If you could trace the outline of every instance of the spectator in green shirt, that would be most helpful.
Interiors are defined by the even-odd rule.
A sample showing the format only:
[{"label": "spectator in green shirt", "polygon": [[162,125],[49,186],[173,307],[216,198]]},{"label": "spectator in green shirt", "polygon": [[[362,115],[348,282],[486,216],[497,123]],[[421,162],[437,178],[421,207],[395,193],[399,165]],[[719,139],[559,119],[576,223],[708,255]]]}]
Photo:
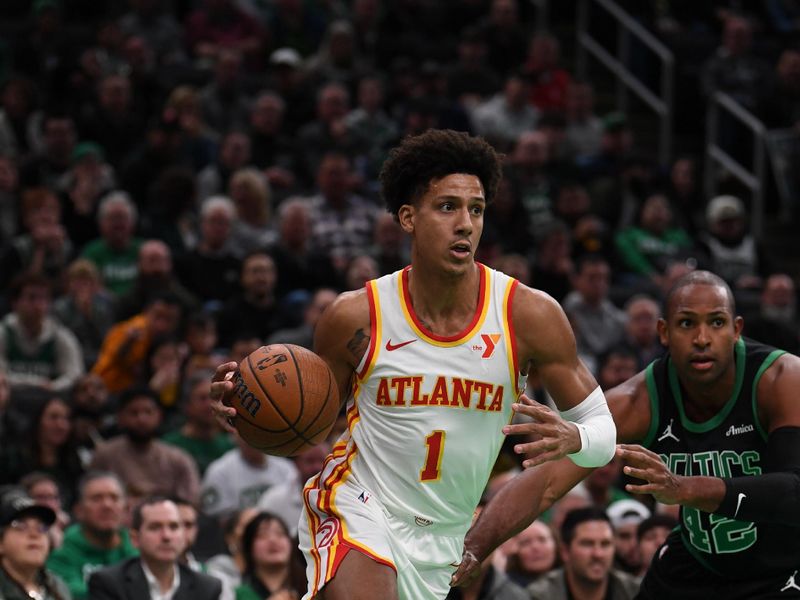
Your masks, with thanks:
[{"label": "spectator in green shirt", "polygon": [[138,214],[134,204],[125,192],[117,191],[109,194],[102,200],[98,210],[98,221],[101,236],[85,245],[82,255],[96,265],[108,290],[118,295],[128,291],[136,278],[138,270],[137,261],[142,239],[133,236]]},{"label": "spectator in green shirt", "polygon": [[637,224],[623,229],[616,234],[615,242],[624,270],[636,277],[649,279],[656,284],[660,282],[665,268],[670,262],[684,254],[688,254],[693,244],[686,231],[673,225],[673,214],[667,198],[661,193],[653,193],[648,196],[642,206]]},{"label": "spectator in green shirt", "polygon": [[90,575],[95,571],[139,554],[131,543],[127,529],[123,525],[126,501],[124,489],[118,477],[110,472],[88,472],[79,483],[77,503],[74,510],[77,523],[65,529],[63,545],[53,552],[47,562],[47,567],[65,581],[74,599],[81,600],[87,598],[87,582]]}]

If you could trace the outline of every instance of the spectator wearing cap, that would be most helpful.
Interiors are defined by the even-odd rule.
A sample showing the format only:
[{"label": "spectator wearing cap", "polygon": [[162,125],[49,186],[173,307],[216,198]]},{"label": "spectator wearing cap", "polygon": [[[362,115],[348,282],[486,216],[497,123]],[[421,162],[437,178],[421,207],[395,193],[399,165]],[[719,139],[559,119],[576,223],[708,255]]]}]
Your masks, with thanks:
[{"label": "spectator wearing cap", "polygon": [[179,560],[186,546],[186,539],[178,508],[174,502],[163,497],[148,497],[140,502],[133,511],[131,531],[131,539],[139,551],[139,557],[130,558],[118,564],[94,573],[89,580],[89,597],[94,600],[141,600],[145,599],[196,600],[218,600],[222,590],[221,582],[215,578],[192,570]]},{"label": "spectator wearing cap", "polygon": [[157,394],[151,388],[136,386],[128,389],[120,396],[117,411],[117,422],[122,434],[103,443],[96,449],[91,465],[93,470],[107,470],[115,473],[129,489],[137,488],[143,495],[160,494],[179,497],[195,503],[199,497],[199,475],[195,462],[187,453],[175,446],[167,444],[157,439],[157,434],[163,418],[162,408]]},{"label": "spectator wearing cap", "polygon": [[561,555],[564,566],[545,575],[526,588],[532,598],[546,598],[550,600],[589,600],[599,598],[610,600],[632,600],[638,591],[639,585],[635,579],[626,573],[613,569],[614,547],[613,527],[607,514],[601,508],[590,507],[571,510],[565,517],[561,527]]},{"label": "spectator wearing cap", "polygon": [[730,195],[723,195],[712,198],[706,209],[706,218],[707,230],[699,235],[699,244],[706,253],[709,260],[709,270],[723,278],[734,290],[755,289],[761,287],[763,279],[769,272],[769,261],[761,245],[747,229],[747,221],[744,203],[737,197]]},{"label": "spectator wearing cap", "polygon": [[76,145],[72,158],[72,166],[65,175],[65,196],[63,221],[70,238],[77,248],[83,248],[85,244],[98,236],[97,210],[100,200],[115,188],[115,174],[113,168],[106,162],[104,150],[96,142],[82,142]]},{"label": "spectator wearing cap", "polygon": [[40,275],[26,273],[13,280],[11,294],[13,310],[0,323],[0,369],[7,371],[12,390],[15,394],[24,392],[35,397],[48,393],[68,391],[84,371],[82,352],[75,335],[55,319],[49,315],[52,298],[51,287],[47,279]]},{"label": "spectator wearing cap", "polygon": [[637,533],[637,529],[640,523],[651,516],[650,510],[637,500],[633,499],[623,499],[612,503],[607,507],[607,512],[614,530],[615,556],[615,564],[617,568],[632,575],[638,575],[642,565],[642,559],[639,548]]},{"label": "spectator wearing cap", "polygon": [[270,56],[270,67],[265,88],[274,90],[285,102],[286,110],[284,117],[284,130],[286,134],[292,136],[304,125],[313,119],[315,112],[314,95],[315,91],[306,79],[301,55],[294,48],[286,47],[278,47]]},{"label": "spectator wearing cap", "polygon": [[65,529],[63,545],[50,554],[47,566],[65,581],[74,600],[87,599],[87,581],[92,572],[137,555],[136,549],[132,546],[128,531],[123,525],[126,497],[125,491],[117,476],[108,472],[88,472],[78,484],[78,500],[74,508],[76,523]]},{"label": "spectator wearing cap", "polygon": [[48,507],[36,503],[21,490],[11,489],[0,498],[0,568],[0,598],[7,600],[71,600],[71,595],[63,581],[44,566],[50,549],[48,530],[57,518],[55,512]]},{"label": "spectator wearing cap", "polygon": [[114,294],[121,294],[128,291],[136,278],[137,271],[136,260],[143,240],[133,235],[139,212],[127,192],[115,191],[103,198],[97,212],[100,237],[88,243],[83,249],[81,256],[94,264],[100,274],[104,287]]}]

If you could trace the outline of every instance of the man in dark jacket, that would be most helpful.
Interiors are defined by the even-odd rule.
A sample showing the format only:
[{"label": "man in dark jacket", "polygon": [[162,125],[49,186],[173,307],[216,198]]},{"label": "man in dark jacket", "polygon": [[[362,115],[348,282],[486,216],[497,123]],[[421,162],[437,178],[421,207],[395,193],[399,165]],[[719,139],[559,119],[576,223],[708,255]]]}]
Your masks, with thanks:
[{"label": "man in dark jacket", "polygon": [[151,497],[141,502],[135,509],[132,516],[131,539],[140,552],[140,557],[133,558],[93,574],[89,581],[89,597],[96,600],[138,600],[164,598],[172,600],[218,600],[221,593],[221,582],[213,577],[193,571],[178,561],[186,541],[177,506],[171,501],[162,497]]}]

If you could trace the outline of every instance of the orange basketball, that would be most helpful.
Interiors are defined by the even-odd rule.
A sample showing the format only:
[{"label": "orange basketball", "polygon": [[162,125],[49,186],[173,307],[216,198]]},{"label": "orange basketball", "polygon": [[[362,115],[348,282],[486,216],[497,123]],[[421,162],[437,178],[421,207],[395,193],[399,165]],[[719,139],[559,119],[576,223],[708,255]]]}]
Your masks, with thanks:
[{"label": "orange basketball", "polygon": [[241,437],[253,447],[271,455],[292,456],[326,439],[339,413],[339,401],[337,384],[329,367],[318,355],[302,347],[290,344],[274,344],[259,348],[242,361],[233,377],[234,389],[231,404],[238,412],[234,423]]}]

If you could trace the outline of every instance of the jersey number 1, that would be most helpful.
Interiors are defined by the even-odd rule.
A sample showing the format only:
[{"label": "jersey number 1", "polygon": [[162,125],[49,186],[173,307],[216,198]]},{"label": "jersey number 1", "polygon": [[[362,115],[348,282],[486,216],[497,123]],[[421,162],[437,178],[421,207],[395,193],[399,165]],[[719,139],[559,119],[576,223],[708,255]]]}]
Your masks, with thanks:
[{"label": "jersey number 1", "polygon": [[440,470],[446,433],[442,430],[435,430],[425,438],[427,449],[426,458],[424,467],[420,472],[420,478],[422,482],[430,482],[439,480],[441,474]]}]

